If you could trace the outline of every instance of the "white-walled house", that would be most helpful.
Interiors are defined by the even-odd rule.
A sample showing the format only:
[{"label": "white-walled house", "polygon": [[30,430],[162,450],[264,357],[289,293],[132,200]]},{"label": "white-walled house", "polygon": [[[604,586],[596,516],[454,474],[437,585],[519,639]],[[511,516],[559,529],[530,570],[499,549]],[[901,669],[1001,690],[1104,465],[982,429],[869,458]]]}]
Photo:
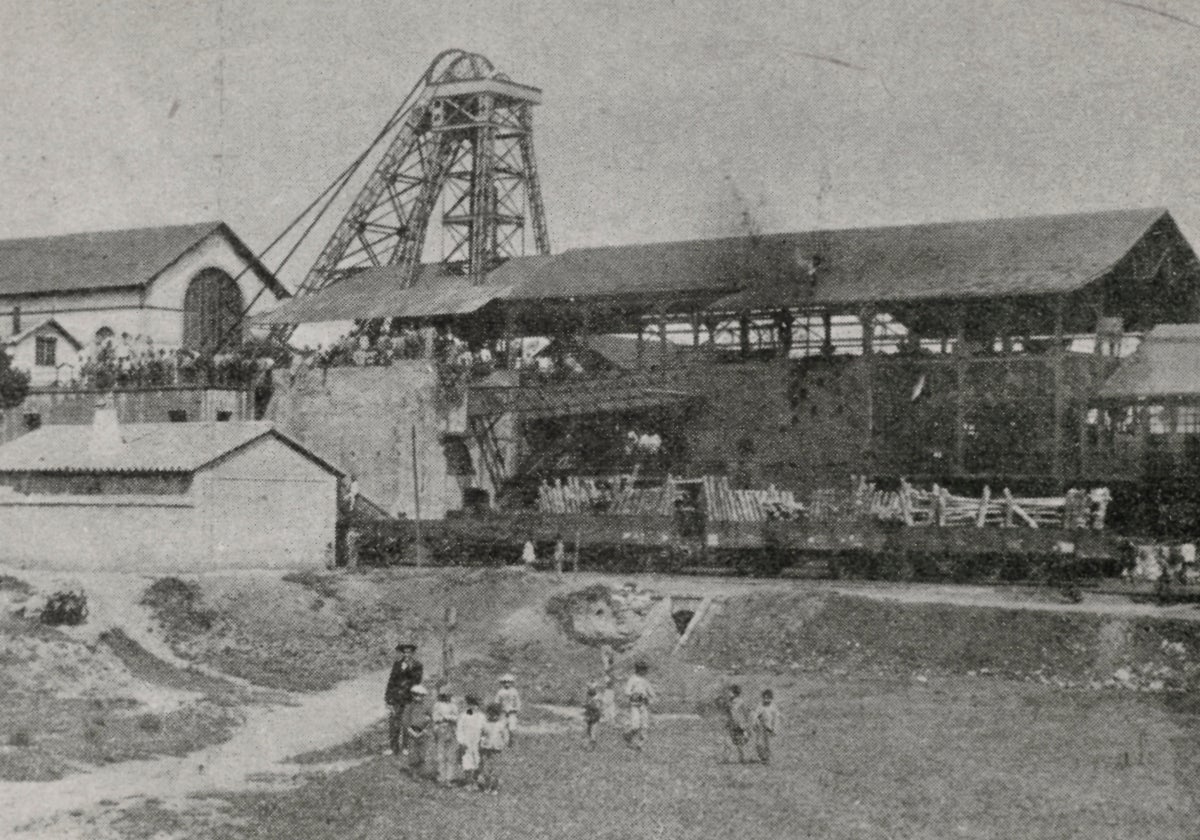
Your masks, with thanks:
[{"label": "white-walled house", "polygon": [[14,367],[30,373],[30,384],[35,387],[53,385],[59,382],[70,380],[82,343],[67,331],[52,317],[31,325],[21,332],[3,339],[0,345],[9,356]]},{"label": "white-walled house", "polygon": [[118,424],[114,410],[102,407],[91,425],[46,426],[0,447],[0,561],[38,567],[194,571],[227,568],[319,568],[333,561],[341,471],[269,424],[258,422],[221,422]]},{"label": "white-walled house", "polygon": [[6,339],[50,318],[83,345],[93,345],[97,337],[143,336],[162,348],[211,349],[216,340],[231,330],[238,331],[244,313],[252,315],[271,309],[290,294],[225,223],[215,222],[31,238],[0,240],[0,339]]}]

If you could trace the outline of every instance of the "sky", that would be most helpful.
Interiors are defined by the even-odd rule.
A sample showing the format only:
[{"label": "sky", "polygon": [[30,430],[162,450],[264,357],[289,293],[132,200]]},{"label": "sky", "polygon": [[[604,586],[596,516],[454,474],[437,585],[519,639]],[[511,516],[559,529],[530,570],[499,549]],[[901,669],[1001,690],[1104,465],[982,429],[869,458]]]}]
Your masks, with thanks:
[{"label": "sky", "polygon": [[[434,56],[450,46],[481,52],[513,79],[544,88],[544,103],[535,114],[535,141],[553,249],[738,234],[744,210],[765,232],[1166,205],[1189,233],[1200,230],[1200,0],[766,0],[677,2],[634,0],[500,0],[316,2],[312,0],[45,0],[0,0],[0,98],[6,113],[0,137],[0,238],[223,219],[255,250],[261,250],[364,148]],[[292,283],[307,266],[299,261],[281,275]]]}]

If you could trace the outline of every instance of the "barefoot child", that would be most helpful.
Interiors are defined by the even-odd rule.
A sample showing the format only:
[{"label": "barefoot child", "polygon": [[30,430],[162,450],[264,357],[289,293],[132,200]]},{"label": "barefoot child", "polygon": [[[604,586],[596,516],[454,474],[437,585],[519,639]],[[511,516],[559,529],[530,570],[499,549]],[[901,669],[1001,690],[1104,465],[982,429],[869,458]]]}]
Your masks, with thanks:
[{"label": "barefoot child", "polygon": [[465,709],[458,719],[456,727],[456,738],[461,754],[461,764],[464,774],[464,783],[470,785],[476,781],[480,758],[480,742],[482,734],[483,716],[479,710],[479,701],[474,695],[468,695],[465,700]]},{"label": "barefoot child", "polygon": [[654,697],[654,692],[646,676],[650,667],[644,662],[640,661],[634,665],[634,673],[627,682],[625,691],[629,705],[629,726],[625,734],[627,743],[640,751],[648,737],[648,732],[650,721],[650,707]]},{"label": "barefoot child", "polygon": [[771,755],[771,740],[778,732],[780,719],[777,707],[773,703],[773,692],[768,688],[762,692],[760,704],[754,712],[753,717],[753,726],[755,738],[755,746],[758,757],[763,764],[769,764]]},{"label": "barefoot child", "polygon": [[494,795],[498,795],[500,786],[503,750],[509,743],[509,732],[501,705],[494,702],[486,707],[486,717],[481,726],[479,751],[478,787],[481,792],[489,792]]},{"label": "barefoot child", "polygon": [[748,731],[750,724],[749,711],[739,685],[734,684],[729,687],[728,695],[725,699],[723,708],[725,729],[731,745],[736,752],[740,764],[745,762],[744,748],[749,739]]},{"label": "barefoot child", "polygon": [[586,734],[590,748],[595,748],[597,743],[599,725],[603,717],[603,705],[597,684],[588,685],[586,700],[584,704],[583,713]]},{"label": "barefoot child", "polygon": [[521,708],[521,697],[515,686],[516,677],[512,674],[508,673],[499,678],[501,687],[497,692],[494,702],[500,705],[502,712],[502,719],[507,729],[509,746],[514,743],[518,719]]},{"label": "barefoot child", "polygon": [[457,774],[458,751],[456,741],[456,726],[458,711],[448,686],[440,686],[437,691],[437,700],[433,706],[431,714],[434,760],[434,773],[438,783],[448,785],[453,782]]}]

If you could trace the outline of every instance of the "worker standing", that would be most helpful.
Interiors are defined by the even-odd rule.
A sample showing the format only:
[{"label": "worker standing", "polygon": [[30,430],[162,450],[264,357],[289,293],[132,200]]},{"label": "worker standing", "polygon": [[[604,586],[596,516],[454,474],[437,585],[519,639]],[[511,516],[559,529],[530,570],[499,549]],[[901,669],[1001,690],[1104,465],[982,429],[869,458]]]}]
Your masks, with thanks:
[{"label": "worker standing", "polygon": [[395,646],[396,656],[385,691],[385,702],[389,711],[388,735],[389,739],[389,753],[393,755],[400,754],[407,755],[410,738],[405,717],[406,710],[413,701],[412,689],[422,683],[423,675],[423,666],[415,657],[417,646],[412,640],[405,640]]}]

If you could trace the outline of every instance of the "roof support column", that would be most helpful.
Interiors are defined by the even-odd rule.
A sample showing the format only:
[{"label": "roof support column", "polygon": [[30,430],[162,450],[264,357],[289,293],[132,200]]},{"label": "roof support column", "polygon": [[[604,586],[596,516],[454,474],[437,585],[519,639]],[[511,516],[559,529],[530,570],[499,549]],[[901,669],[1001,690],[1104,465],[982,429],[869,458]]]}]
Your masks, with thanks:
[{"label": "roof support column", "polygon": [[664,370],[668,363],[669,350],[667,332],[667,317],[665,308],[665,304],[660,303],[656,308],[657,321],[660,335],[660,363]]},{"label": "roof support column", "polygon": [[743,359],[748,358],[751,352],[750,331],[750,317],[748,312],[744,310],[738,314],[740,354]]},{"label": "roof support column", "polygon": [[1059,490],[1065,482],[1063,448],[1063,426],[1066,408],[1065,375],[1064,296],[1058,295],[1053,299],[1054,315],[1053,340],[1051,350],[1051,361],[1053,376],[1053,417],[1051,471]]},{"label": "roof support column", "polygon": [[863,377],[864,381],[864,418],[866,426],[865,435],[866,445],[861,462],[862,471],[869,476],[873,476],[875,467],[874,460],[875,447],[874,442],[874,397],[873,390],[875,361],[874,336],[876,315],[872,307],[868,306],[860,310],[859,316],[862,328]]},{"label": "roof support column", "polygon": [[829,310],[822,311],[823,331],[823,342],[821,352],[823,356],[830,357],[834,355],[834,348],[832,338],[832,316]]},{"label": "roof support column", "polygon": [[645,325],[639,316],[637,329],[636,350],[636,365],[639,369],[643,366],[645,337],[644,335]]},{"label": "roof support column", "polygon": [[693,348],[700,348],[700,316],[697,310],[692,310],[691,315],[692,342]]},{"label": "roof support column", "polygon": [[960,303],[955,306],[953,315],[955,334],[953,350],[954,360],[955,384],[954,456],[951,468],[954,474],[965,474],[965,441],[967,366],[968,349],[966,340],[965,319],[965,306]]}]

